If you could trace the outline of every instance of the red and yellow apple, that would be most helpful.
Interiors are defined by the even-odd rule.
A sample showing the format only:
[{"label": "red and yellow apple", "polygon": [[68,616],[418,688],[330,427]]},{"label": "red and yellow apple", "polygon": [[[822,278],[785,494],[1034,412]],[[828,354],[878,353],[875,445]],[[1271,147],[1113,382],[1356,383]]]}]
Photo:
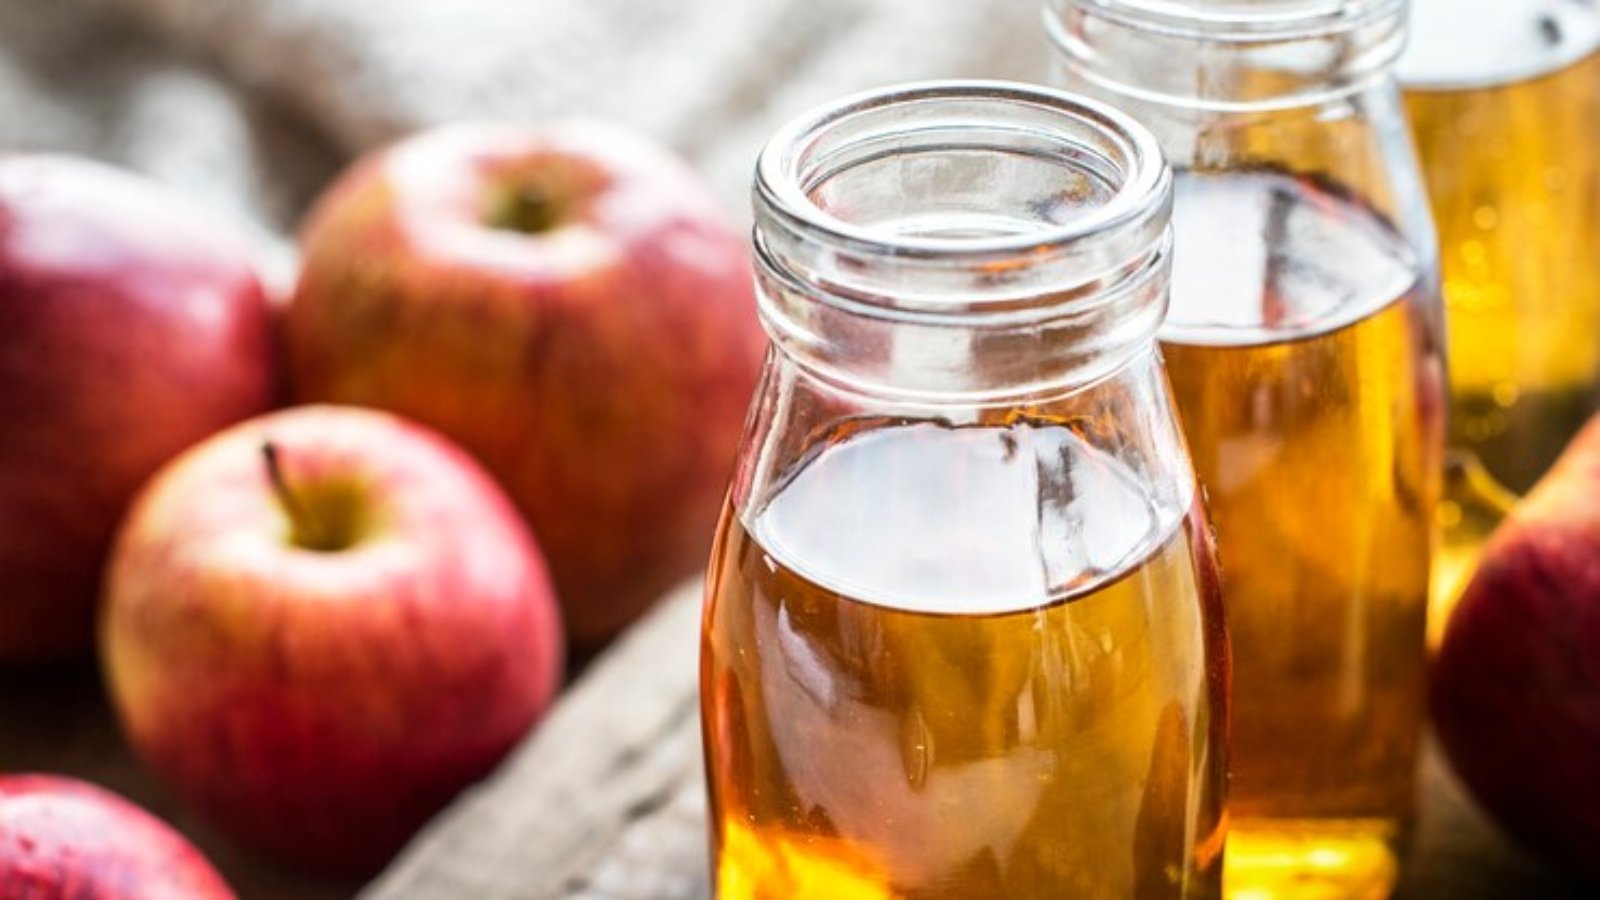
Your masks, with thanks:
[{"label": "red and yellow apple", "polygon": [[1524,844],[1569,869],[1600,880],[1600,622],[1600,419],[1593,421],[1530,494],[1514,508],[1486,545],[1479,565],[1447,623],[1431,676],[1431,707],[1436,734],[1455,770],[1488,813]]},{"label": "red and yellow apple", "polygon": [[100,788],[76,780],[44,775],[0,775],[0,900],[233,900],[234,894],[202,855],[170,827],[136,806]]},{"label": "red and yellow apple", "polygon": [[616,632],[675,580],[702,565],[765,342],[756,319],[745,239],[729,227],[698,178],[668,152],[632,133],[594,122],[566,122],[535,130],[507,125],[460,125],[419,135],[360,161],[318,202],[302,234],[304,269],[286,318],[292,385],[301,399],[373,406],[397,412],[438,429],[477,455],[517,501],[548,557],[573,639],[592,646]]},{"label": "red and yellow apple", "polygon": [[460,789],[485,775],[538,719],[559,687],[563,641],[553,592],[538,550],[509,500],[470,456],[433,433],[382,412],[306,406],[251,420],[212,437],[169,463],[139,495],[118,537],[108,575],[102,626],[102,659],[114,707],[130,742],[144,761],[187,805],[240,842],[312,868],[358,874],[377,868]]},{"label": "red and yellow apple", "polygon": [[85,653],[92,647],[93,608],[106,551],[117,522],[137,487],[167,459],[205,435],[270,408],[276,383],[269,309],[246,243],[232,228],[150,181],[95,163],[61,156],[0,157],[0,537],[0,661],[35,661]]}]

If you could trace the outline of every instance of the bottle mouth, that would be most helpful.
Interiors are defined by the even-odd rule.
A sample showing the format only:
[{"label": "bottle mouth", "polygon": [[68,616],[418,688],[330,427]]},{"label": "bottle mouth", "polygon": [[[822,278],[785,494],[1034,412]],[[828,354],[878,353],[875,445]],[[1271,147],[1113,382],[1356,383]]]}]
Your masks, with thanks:
[{"label": "bottle mouth", "polygon": [[947,81],[904,85],[855,95],[806,113],[780,130],[759,157],[755,182],[755,243],[759,311],[773,343],[790,358],[833,383],[929,403],[1029,395],[1098,377],[1151,345],[1163,314],[1170,268],[1172,177],[1154,137],[1133,119],[1103,104],[1046,88],[1001,82]]},{"label": "bottle mouth", "polygon": [[1257,113],[1318,106],[1365,89],[1387,77],[1404,44],[1406,0],[1189,0],[1047,0],[1044,10],[1046,26],[1065,74],[1072,80],[1137,103],[1187,109],[1197,113]]},{"label": "bottle mouth", "polygon": [[1210,0],[1047,0],[1049,9],[1058,15],[1070,9],[1168,36],[1234,42],[1287,41],[1336,36],[1390,20],[1401,21],[1408,0]]},{"label": "bottle mouth", "polygon": [[782,128],[763,150],[756,168],[757,257],[775,274],[819,288],[824,296],[905,311],[958,313],[1036,303],[1075,289],[1095,287],[1145,263],[1162,244],[1170,216],[1171,176],[1153,136],[1130,117],[1104,104],[1046,88],[1000,82],[944,81],[897,86],[851,96],[806,113]]}]

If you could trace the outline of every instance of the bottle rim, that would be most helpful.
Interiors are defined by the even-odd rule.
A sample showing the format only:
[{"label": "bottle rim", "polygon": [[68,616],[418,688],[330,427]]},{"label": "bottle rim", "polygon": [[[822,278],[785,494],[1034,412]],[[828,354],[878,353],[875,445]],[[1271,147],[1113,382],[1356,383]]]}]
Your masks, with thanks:
[{"label": "bottle rim", "polygon": [[[758,233],[775,226],[793,236],[866,256],[964,266],[1027,256],[1036,261],[1109,235],[1125,235],[1143,223],[1159,221],[1158,233],[1170,212],[1171,174],[1154,135],[1129,115],[1105,103],[1048,87],[990,80],[940,80],[893,85],[850,95],[813,108],[781,126],[761,152],[757,162],[754,195]],[[1114,157],[1097,161],[1112,168],[1109,198],[1067,221],[1009,234],[951,237],[910,234],[849,222],[822,208],[809,192],[828,177],[826,143],[829,138],[890,111],[937,110],[940,105],[973,101],[1025,110],[1098,136]],[[1036,139],[1057,139],[1067,152],[1092,153],[1064,134],[1055,137],[1040,127],[1028,131],[1017,125],[998,125],[975,119],[945,121],[942,126],[1024,134]],[[915,151],[902,142],[886,148],[886,153]],[[898,121],[867,137],[886,138]],[[1147,244],[1160,240],[1157,232]]]},{"label": "bottle rim", "polygon": [[1069,9],[1127,26],[1148,30],[1171,37],[1246,43],[1288,41],[1332,37],[1389,20],[1403,21],[1409,0],[1285,0],[1267,5],[1255,0],[1227,0],[1203,5],[1187,0],[1045,0],[1045,14],[1049,23]]},{"label": "bottle rim", "polygon": [[842,98],[809,111],[782,127],[763,151],[756,166],[754,247],[758,313],[777,350],[823,380],[875,395],[933,404],[984,402],[1053,392],[1102,377],[1151,347],[1166,306],[1171,259],[1172,174],[1153,135],[1131,117],[1104,104],[1050,88],[996,81],[937,81],[891,86]]}]

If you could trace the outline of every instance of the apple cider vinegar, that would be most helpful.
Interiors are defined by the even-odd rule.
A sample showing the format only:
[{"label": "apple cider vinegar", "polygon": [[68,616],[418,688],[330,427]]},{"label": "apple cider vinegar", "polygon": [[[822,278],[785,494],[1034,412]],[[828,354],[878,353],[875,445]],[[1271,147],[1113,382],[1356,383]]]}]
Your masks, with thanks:
[{"label": "apple cider vinegar", "polygon": [[[1425,612],[1428,598],[1431,515],[1438,488],[1440,418],[1437,361],[1429,358],[1411,256],[1378,218],[1313,181],[1268,173],[1204,176],[1191,173],[1178,181],[1174,302],[1161,338],[1186,434],[1215,525],[1234,654],[1232,830],[1227,881],[1232,896],[1294,896],[1307,861],[1335,891],[1304,896],[1385,896],[1399,871],[1396,854],[1413,812],[1415,772],[1423,713]],[[1218,246],[1245,247],[1254,240],[1261,251],[1219,263]],[[1270,251],[1259,236],[1274,235]]]},{"label": "apple cider vinegar", "polygon": [[1528,490],[1594,410],[1600,371],[1600,69],[1600,14],[1590,4],[1561,0],[1492,0],[1468,12],[1455,0],[1414,1],[1412,45],[1401,64],[1405,101],[1439,233],[1452,388],[1451,430],[1454,444],[1474,451],[1493,476],[1515,491]]},{"label": "apple cider vinegar", "polygon": [[[705,629],[706,733],[720,764],[711,775],[720,900],[895,898],[935,900],[1212,897],[1221,862],[1221,772],[1194,759],[1194,747],[1222,747],[1224,721],[1209,697],[1224,672],[1199,660],[1220,660],[1218,595],[1191,543],[1195,525],[1177,510],[1156,510],[1130,477],[1063,426],[949,427],[921,424],[835,434],[762,510],[728,518],[712,565]],[[1082,508],[1092,503],[1116,517],[1084,529]]]},{"label": "apple cider vinegar", "polygon": [[1173,301],[1159,334],[1185,435],[1214,525],[1234,661],[1229,838],[1223,893],[1232,900],[1386,898],[1397,883],[1408,840],[1424,710],[1425,626],[1433,551],[1433,517],[1443,481],[1445,382],[1433,231],[1392,68],[1405,43],[1406,0],[1274,0],[1264,3],[1172,3],[1153,0],[1045,0],[1061,82],[1117,104],[1150,125],[1175,172]]},{"label": "apple cider vinegar", "polygon": [[719,900],[1209,900],[1222,897],[1230,666],[1212,543],[1156,341],[1170,275],[1172,179],[1151,133],[1113,108],[1045,88],[990,82],[942,82],[889,88],[832,103],[789,124],[766,147],[757,166],[755,245],[758,307],[773,344],[747,425],[708,573],[701,639],[701,701],[714,895]]}]

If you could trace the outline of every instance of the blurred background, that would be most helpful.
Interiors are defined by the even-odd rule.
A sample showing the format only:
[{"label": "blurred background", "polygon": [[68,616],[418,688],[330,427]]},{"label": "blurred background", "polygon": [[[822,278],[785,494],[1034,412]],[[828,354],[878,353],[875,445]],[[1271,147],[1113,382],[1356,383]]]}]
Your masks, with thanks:
[{"label": "blurred background", "polygon": [[730,211],[744,217],[750,169],[760,144],[777,123],[834,95],[890,81],[940,76],[1040,78],[1048,55],[1037,4],[1028,0],[492,0],[363,2],[359,0],[9,0],[0,6],[0,150],[64,150],[98,157],[154,175],[253,222],[264,236],[285,234],[317,190],[351,157],[403,134],[447,121],[488,118],[535,121],[571,114],[602,116],[633,125],[671,144],[710,178]]}]

